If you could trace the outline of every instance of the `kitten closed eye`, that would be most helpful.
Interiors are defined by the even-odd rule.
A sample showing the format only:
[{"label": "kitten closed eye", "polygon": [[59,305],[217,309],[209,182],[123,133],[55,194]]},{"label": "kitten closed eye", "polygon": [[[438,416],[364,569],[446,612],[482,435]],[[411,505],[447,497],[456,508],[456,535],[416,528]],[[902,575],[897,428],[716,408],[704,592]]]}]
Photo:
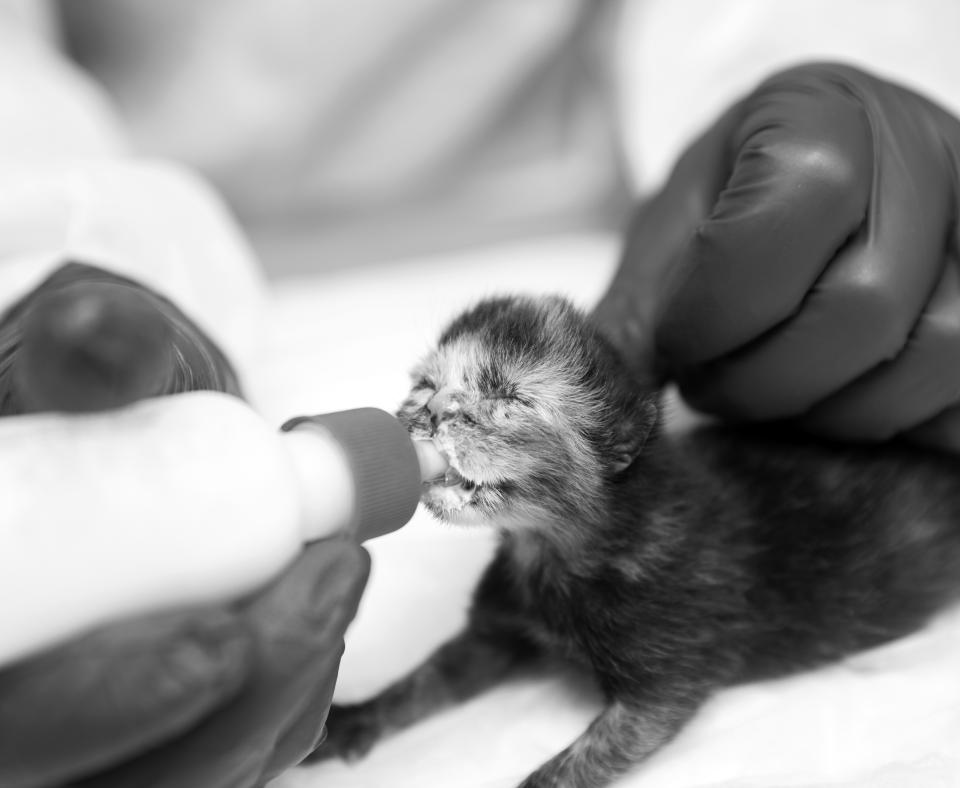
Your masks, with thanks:
[{"label": "kitten closed eye", "polygon": [[429,378],[421,377],[416,379],[412,387],[413,390],[422,390],[426,389],[435,390],[436,386]]}]

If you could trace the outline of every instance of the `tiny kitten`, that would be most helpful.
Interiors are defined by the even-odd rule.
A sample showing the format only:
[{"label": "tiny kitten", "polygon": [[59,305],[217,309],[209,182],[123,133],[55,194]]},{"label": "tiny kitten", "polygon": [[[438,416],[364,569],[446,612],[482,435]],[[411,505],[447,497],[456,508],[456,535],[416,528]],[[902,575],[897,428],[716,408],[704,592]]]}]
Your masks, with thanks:
[{"label": "tiny kitten", "polygon": [[488,523],[499,531],[499,548],[476,588],[467,626],[416,669],[377,697],[358,705],[334,707],[328,721],[329,738],[312,758],[363,756],[379,737],[489,688],[512,670],[546,656],[572,661],[591,673],[605,696],[607,706],[580,737],[528,777],[521,786],[603,786],[666,744],[715,691],[730,684],[812,668],[911,632],[960,594],[960,461],[905,446],[839,446],[766,430],[713,426],[678,435],[660,432],[660,392],[641,388],[609,344],[583,315],[561,299],[502,298],[484,302],[455,320],[441,336],[438,347],[415,369],[413,389],[397,414],[415,437],[431,437],[449,456],[453,470],[424,489],[423,502],[436,516],[453,523]]}]

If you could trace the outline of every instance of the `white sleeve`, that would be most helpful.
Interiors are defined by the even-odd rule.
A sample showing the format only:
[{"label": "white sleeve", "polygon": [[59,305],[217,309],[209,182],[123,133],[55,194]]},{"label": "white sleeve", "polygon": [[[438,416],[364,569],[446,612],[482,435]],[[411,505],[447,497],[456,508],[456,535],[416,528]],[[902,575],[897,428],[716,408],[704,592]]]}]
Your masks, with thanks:
[{"label": "white sleeve", "polygon": [[0,222],[0,312],[68,259],[90,263],[137,279],[172,299],[219,343],[243,373],[258,349],[261,273],[241,231],[216,194],[202,179],[180,166],[134,158],[129,152],[124,128],[106,94],[58,50],[54,19],[20,0],[0,0]]},{"label": "white sleeve", "polygon": [[913,88],[960,115],[960,4],[953,0],[913,0],[909,3],[868,0],[738,0],[734,3],[718,3],[711,0],[626,0],[618,44],[621,106],[629,162],[637,189],[645,193],[660,184],[685,146],[725,108],[775,71],[806,60],[842,60]]},{"label": "white sleeve", "polygon": [[68,259],[93,264],[137,280],[168,297],[220,345],[245,379],[260,347],[263,288],[260,271],[241,232],[215,192],[188,169],[166,163],[131,159],[104,160],[51,165],[2,168],[4,188],[0,194],[0,309],[19,298]]}]

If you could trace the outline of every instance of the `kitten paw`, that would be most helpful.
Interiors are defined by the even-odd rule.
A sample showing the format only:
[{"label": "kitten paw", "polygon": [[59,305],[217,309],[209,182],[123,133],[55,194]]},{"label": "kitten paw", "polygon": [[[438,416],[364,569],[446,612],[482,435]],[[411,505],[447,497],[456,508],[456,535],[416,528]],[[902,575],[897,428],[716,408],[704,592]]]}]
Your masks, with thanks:
[{"label": "kitten paw", "polygon": [[348,762],[354,762],[364,757],[380,737],[381,729],[376,717],[376,713],[364,704],[349,706],[332,705],[326,723],[327,737],[319,747],[306,759],[305,763],[313,763],[334,758],[339,758]]}]

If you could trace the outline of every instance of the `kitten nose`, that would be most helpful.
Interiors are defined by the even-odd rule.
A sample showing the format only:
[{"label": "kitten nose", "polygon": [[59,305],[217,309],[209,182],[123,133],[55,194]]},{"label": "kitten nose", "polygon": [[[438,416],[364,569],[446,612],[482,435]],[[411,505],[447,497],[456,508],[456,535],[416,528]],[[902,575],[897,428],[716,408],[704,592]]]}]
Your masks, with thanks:
[{"label": "kitten nose", "polygon": [[438,394],[433,397],[428,403],[427,407],[431,414],[431,424],[435,429],[441,421],[452,417],[460,411],[460,403],[451,397]]}]

